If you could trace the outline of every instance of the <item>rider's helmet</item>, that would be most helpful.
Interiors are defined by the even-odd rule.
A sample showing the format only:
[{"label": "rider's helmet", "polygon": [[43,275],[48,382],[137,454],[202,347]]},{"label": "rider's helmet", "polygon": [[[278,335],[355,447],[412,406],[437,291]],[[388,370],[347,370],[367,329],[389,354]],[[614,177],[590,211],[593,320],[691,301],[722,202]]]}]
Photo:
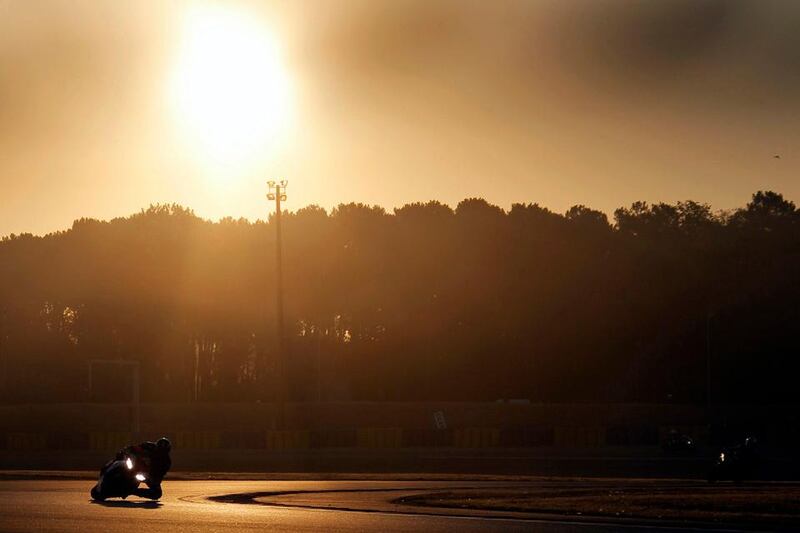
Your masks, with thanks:
[{"label": "rider's helmet", "polygon": [[171,443],[168,438],[165,437],[161,437],[156,443],[157,448],[161,451],[168,453],[171,451]]}]

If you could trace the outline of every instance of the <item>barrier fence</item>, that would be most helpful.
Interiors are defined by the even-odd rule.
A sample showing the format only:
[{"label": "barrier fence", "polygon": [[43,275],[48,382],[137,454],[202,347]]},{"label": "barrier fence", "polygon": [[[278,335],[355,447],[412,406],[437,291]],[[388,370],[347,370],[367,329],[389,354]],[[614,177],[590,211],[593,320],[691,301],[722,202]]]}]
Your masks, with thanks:
[{"label": "barrier fence", "polygon": [[[587,448],[609,446],[654,446],[662,442],[669,431],[676,430],[692,436],[700,443],[708,439],[708,428],[700,426],[684,427],[615,427],[526,427],[504,428],[476,427],[445,429],[406,429],[395,427],[380,427],[322,430],[191,431],[164,432],[172,441],[176,449],[206,450],[247,449],[284,450],[326,448],[408,448],[443,447],[466,448],[528,447],[547,446],[569,448]],[[135,440],[133,433],[116,431],[42,433],[36,432],[0,432],[0,450],[20,451],[51,450],[81,450],[104,451],[118,450]],[[151,438],[162,435],[156,432]]]}]

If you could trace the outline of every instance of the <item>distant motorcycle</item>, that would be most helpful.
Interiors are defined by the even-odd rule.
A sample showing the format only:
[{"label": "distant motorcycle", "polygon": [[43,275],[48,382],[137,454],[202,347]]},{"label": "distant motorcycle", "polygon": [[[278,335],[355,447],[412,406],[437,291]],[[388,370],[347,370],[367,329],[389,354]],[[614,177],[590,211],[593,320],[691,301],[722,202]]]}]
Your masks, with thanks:
[{"label": "distant motorcycle", "polygon": [[139,484],[147,480],[146,474],[147,470],[146,465],[142,464],[142,461],[130,456],[124,456],[109,463],[102,470],[97,483],[90,491],[93,500],[102,501],[108,498],[118,497],[125,498],[130,495],[138,488]]},{"label": "distant motorcycle", "polygon": [[694,440],[688,435],[678,433],[677,431],[671,431],[662,444],[662,451],[668,455],[694,455],[697,451]]},{"label": "distant motorcycle", "polygon": [[758,456],[756,448],[756,440],[751,437],[747,437],[742,444],[729,447],[723,448],[717,457],[708,477],[708,481],[712,483],[727,480],[737,482],[752,478],[758,462]]}]

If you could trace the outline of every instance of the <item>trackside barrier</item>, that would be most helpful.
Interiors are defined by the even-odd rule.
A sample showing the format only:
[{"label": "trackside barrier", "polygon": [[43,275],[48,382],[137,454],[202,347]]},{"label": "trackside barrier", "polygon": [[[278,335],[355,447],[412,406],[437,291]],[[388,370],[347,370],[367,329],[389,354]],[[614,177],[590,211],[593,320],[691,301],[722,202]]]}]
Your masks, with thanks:
[{"label": "trackside barrier", "polygon": [[366,428],[358,429],[357,434],[357,446],[361,448],[398,448],[402,446],[403,438],[403,433],[401,428]]},{"label": "trackside barrier", "polygon": [[465,428],[455,430],[453,436],[453,446],[461,448],[478,448],[497,447],[499,444],[499,437],[500,433],[498,429],[494,428]]},{"label": "trackside barrier", "polygon": [[650,426],[612,426],[606,429],[606,444],[613,446],[656,446],[659,442],[659,432],[657,428]]},{"label": "trackside barrier", "polygon": [[265,436],[264,432],[223,432],[221,436],[221,447],[225,449],[261,449],[265,448]]},{"label": "trackside barrier", "polygon": [[265,444],[267,449],[277,450],[290,449],[305,449],[310,447],[310,438],[309,431],[299,430],[268,430],[266,434]]},{"label": "trackside barrier", "polygon": [[566,447],[592,447],[603,446],[605,443],[605,428],[569,427],[556,427],[554,431],[554,445]]},{"label": "trackside barrier", "polygon": [[6,447],[10,450],[42,450],[46,449],[46,439],[44,434],[17,432],[11,432],[6,435]]},{"label": "trackside barrier", "polygon": [[403,429],[403,446],[410,447],[447,447],[452,445],[453,439],[453,434],[452,430],[445,429],[441,430],[433,429]]},{"label": "trackside barrier", "polygon": [[200,431],[192,432],[183,431],[176,432],[174,445],[178,449],[186,449],[203,450],[216,449],[220,448],[221,440],[221,433],[217,431]]},{"label": "trackside barrier", "polygon": [[514,427],[500,430],[500,446],[507,447],[522,447],[551,446],[553,443],[553,428],[547,427]]},{"label": "trackside barrier", "polygon": [[350,429],[331,429],[325,430],[312,431],[310,435],[311,447],[316,448],[340,448],[355,447],[357,442],[356,430]]},{"label": "trackside barrier", "polygon": [[[283,450],[287,449],[441,447],[476,448],[552,446],[560,447],[641,446],[657,446],[673,430],[689,435],[702,444],[713,436],[707,426],[611,426],[607,427],[516,427],[500,429],[494,428],[462,428],[439,430],[428,428],[404,429],[398,427],[308,430],[229,431],[187,431],[168,433],[176,449],[206,450],[223,449],[229,450],[258,449]],[[131,432],[117,431],[95,431],[91,432],[0,432],[0,450],[69,450],[116,451],[135,442]]]},{"label": "trackside barrier", "polygon": [[56,433],[50,433],[46,434],[46,448],[52,450],[84,450],[89,448],[89,435],[85,433],[67,432],[60,432]]},{"label": "trackside barrier", "polygon": [[128,445],[132,444],[132,434],[129,432],[91,432],[89,435],[89,446],[91,450],[98,451],[108,451],[112,450],[117,451]]},{"label": "trackside barrier", "polygon": [[710,432],[707,426],[662,426],[658,428],[658,442],[664,442],[672,430],[676,431],[680,434],[684,434],[692,437],[695,441],[704,443],[709,441]]}]

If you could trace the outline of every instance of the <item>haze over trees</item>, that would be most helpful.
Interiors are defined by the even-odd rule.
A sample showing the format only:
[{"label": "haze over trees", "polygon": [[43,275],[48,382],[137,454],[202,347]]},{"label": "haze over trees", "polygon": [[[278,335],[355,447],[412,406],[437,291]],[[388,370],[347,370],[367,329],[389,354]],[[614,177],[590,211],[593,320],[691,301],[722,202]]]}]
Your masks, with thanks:
[{"label": "haze over trees", "polygon": [[[437,202],[409,204],[393,211],[359,204],[340,205],[330,213],[313,205],[283,216],[287,354],[290,397],[296,400],[490,400],[516,397],[548,402],[579,401],[705,402],[707,354],[711,356],[713,398],[720,402],[797,402],[796,374],[800,371],[800,211],[778,193],[758,191],[744,208],[721,214],[693,201],[649,205],[641,202],[616,210],[612,224],[602,212],[578,205],[561,215],[535,204],[516,204],[507,212],[480,199],[464,199],[454,210]],[[134,215],[109,221],[78,219],[69,230],[44,236],[13,235],[0,241],[0,399],[9,402],[87,400],[87,361],[118,358],[140,360],[144,401],[226,401],[273,400],[277,392],[274,273],[275,223],[225,219],[213,224],[176,205],[157,205]]]}]

